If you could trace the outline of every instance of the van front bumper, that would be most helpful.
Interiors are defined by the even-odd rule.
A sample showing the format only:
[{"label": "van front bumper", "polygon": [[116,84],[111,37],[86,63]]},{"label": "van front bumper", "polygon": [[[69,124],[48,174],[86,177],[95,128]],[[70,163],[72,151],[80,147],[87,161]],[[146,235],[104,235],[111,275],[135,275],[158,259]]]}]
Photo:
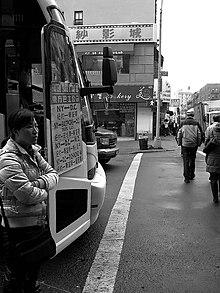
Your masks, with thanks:
[{"label": "van front bumper", "polygon": [[96,174],[95,176],[91,181],[91,225],[97,220],[98,216],[103,204],[105,196],[106,190],[106,176],[103,168],[100,163],[98,163],[98,167],[96,170]]},{"label": "van front bumper", "polygon": [[119,148],[110,148],[106,149],[98,149],[98,153],[99,159],[108,159],[116,157],[119,152]]}]

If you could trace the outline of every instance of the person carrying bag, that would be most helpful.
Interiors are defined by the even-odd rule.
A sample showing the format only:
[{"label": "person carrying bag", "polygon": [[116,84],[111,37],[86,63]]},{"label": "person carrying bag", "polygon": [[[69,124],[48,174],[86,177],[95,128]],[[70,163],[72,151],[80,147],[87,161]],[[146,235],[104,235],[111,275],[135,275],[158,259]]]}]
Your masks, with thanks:
[{"label": "person carrying bag", "polygon": [[27,109],[21,109],[14,112],[9,116],[8,125],[11,135],[5,145],[0,151],[0,186],[2,190],[2,196],[1,209],[3,232],[3,245],[6,261],[3,285],[3,293],[36,293],[41,292],[39,285],[37,285],[37,279],[41,264],[56,253],[56,245],[51,235],[47,221],[46,208],[48,191],[55,187],[58,182],[58,174],[45,160],[39,152],[41,148],[37,145],[38,133],[38,126],[33,112]]},{"label": "person carrying bag", "polygon": [[[206,165],[206,171],[210,173],[210,177],[209,177],[213,199],[213,203],[217,204],[219,203],[220,181],[220,122],[217,122],[210,131],[207,132],[205,144],[206,150],[202,149],[204,150],[202,151],[206,153],[206,159],[205,157]],[[216,118],[220,121],[220,115]]]}]

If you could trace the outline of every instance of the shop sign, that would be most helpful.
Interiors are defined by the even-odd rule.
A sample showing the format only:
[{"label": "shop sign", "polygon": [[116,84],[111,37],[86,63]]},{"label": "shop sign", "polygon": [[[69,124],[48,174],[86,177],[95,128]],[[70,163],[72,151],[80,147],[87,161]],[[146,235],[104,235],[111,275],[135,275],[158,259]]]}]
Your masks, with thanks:
[{"label": "shop sign", "polygon": [[135,109],[135,104],[133,103],[119,103],[119,112],[122,113],[134,113]]},{"label": "shop sign", "polygon": [[146,102],[147,101],[153,100],[153,86],[145,85],[137,86],[114,86],[114,92],[112,95],[104,94],[97,94],[93,95],[93,102],[102,102],[104,98],[106,98],[107,97],[109,102],[113,102],[134,103]]},{"label": "shop sign", "polygon": [[145,24],[134,24],[112,25],[85,25],[70,27],[71,39],[75,44],[84,43],[113,43],[136,42],[157,42],[157,29],[156,24],[150,23]]},{"label": "shop sign", "polygon": [[[83,54],[88,55],[102,56],[103,55],[103,51],[87,51]],[[121,50],[119,51],[113,51],[113,55],[122,55],[126,53],[127,52],[125,52]]]},{"label": "shop sign", "polygon": [[170,106],[173,107],[179,107],[180,100],[178,99],[174,99],[173,97],[170,101]]},{"label": "shop sign", "polygon": [[161,71],[160,74],[161,72],[161,76],[168,76],[168,71]]},{"label": "shop sign", "polygon": [[171,98],[163,97],[161,99],[162,102],[166,103],[170,103],[170,99]]}]

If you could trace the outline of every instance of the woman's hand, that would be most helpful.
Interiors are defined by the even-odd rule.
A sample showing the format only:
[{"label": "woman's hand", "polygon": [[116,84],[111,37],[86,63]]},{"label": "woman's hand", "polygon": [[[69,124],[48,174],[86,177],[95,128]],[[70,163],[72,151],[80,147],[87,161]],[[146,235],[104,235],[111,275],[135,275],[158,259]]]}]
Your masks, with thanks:
[{"label": "woman's hand", "polygon": [[31,184],[34,188],[35,187],[42,189],[45,189],[46,188],[46,184],[44,180],[40,178],[41,179],[38,179],[32,182]]}]

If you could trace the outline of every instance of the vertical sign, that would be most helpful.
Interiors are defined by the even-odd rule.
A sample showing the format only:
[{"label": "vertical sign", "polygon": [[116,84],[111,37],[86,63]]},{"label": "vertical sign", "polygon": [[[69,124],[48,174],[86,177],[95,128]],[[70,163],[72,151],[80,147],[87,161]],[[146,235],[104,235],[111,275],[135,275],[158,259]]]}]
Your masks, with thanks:
[{"label": "vertical sign", "polygon": [[63,82],[52,82],[51,104],[52,138],[52,143],[54,158],[54,166],[57,171],[62,173],[67,171],[79,165],[83,161],[82,150],[81,120],[81,112],[79,91],[78,84],[69,83]]}]

